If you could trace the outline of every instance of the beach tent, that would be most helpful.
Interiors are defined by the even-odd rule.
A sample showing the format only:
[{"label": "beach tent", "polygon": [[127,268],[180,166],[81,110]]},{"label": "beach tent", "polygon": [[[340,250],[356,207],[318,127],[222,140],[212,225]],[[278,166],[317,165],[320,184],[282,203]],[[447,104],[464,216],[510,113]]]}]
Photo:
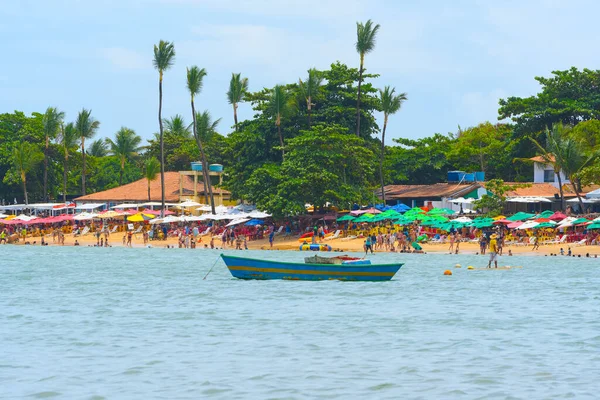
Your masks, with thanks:
[{"label": "beach tent", "polygon": [[596,189],[596,190],[591,191],[586,194],[585,197],[588,199],[600,199],[600,189]]}]

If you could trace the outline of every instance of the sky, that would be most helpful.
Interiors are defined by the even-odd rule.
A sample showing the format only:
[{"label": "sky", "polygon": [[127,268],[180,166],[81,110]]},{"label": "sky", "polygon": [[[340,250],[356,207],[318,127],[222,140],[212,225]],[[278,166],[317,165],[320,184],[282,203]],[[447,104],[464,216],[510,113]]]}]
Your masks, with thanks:
[{"label": "sky", "polygon": [[[322,0],[315,2],[282,0],[0,0],[0,113],[13,111],[42,112],[50,105],[66,112],[66,121],[74,121],[81,108],[92,109],[92,114],[101,124],[97,137],[111,137],[124,125],[148,140],[158,129],[158,73],[152,66],[153,45],[162,39],[175,42],[176,64],[164,76],[163,118],[179,114],[192,121],[186,84],[186,67],[196,65],[207,70],[203,91],[196,100],[197,110],[209,110],[213,118],[223,118],[217,131],[227,135],[233,124],[233,112],[225,96],[232,71],[248,77],[250,91],[297,81],[311,67],[325,69],[336,60],[358,69],[359,57],[355,50],[356,22],[370,19],[381,25],[375,50],[366,56],[365,65],[369,73],[381,74],[373,82],[376,87],[391,86],[409,96],[401,110],[390,118],[386,135],[391,138],[417,138],[456,131],[486,121],[497,121],[498,100],[512,96],[531,96],[540,90],[534,76],[549,76],[552,71],[571,67],[599,69],[600,61],[597,39],[597,16],[600,12],[600,2],[583,0],[562,1],[554,0],[503,1],[469,0],[415,2],[402,0]],[[249,104],[240,104],[239,119],[251,118],[253,113]]]}]

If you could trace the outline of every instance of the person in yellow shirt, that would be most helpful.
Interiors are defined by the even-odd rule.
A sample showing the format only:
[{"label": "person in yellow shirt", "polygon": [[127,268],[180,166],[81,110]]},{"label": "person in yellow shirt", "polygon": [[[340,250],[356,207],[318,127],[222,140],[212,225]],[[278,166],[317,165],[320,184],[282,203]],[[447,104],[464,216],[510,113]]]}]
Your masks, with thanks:
[{"label": "person in yellow shirt", "polygon": [[495,268],[498,268],[497,257],[498,259],[498,254],[497,235],[493,233],[490,237],[489,248],[489,257],[488,268],[491,268],[491,263],[494,262],[495,266]]}]

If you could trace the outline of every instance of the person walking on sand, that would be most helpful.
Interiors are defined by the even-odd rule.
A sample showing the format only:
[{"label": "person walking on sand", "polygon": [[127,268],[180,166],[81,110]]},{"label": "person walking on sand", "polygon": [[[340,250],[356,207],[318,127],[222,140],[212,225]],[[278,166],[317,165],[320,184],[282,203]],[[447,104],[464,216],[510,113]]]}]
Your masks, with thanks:
[{"label": "person walking on sand", "polygon": [[533,244],[533,246],[532,250],[536,250],[539,249],[539,235],[537,232],[534,237]]},{"label": "person walking on sand", "polygon": [[461,234],[457,232],[455,238],[456,246],[455,250],[455,254],[458,254],[459,250],[459,246],[462,239],[462,238]]},{"label": "person walking on sand", "polygon": [[497,244],[497,235],[493,233],[490,237],[489,246],[489,257],[488,268],[491,268],[492,261],[495,265],[495,268],[498,268],[497,260],[498,256],[497,251],[498,251]]},{"label": "person walking on sand", "polygon": [[452,254],[454,249],[455,239],[455,235],[451,233],[449,235],[449,240],[450,244],[449,249],[449,254]]}]

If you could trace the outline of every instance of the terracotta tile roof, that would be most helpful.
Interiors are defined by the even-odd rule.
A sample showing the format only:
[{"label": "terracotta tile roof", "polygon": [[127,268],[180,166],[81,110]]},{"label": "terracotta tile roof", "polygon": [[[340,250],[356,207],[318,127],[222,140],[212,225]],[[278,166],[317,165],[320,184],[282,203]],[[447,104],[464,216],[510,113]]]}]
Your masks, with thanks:
[{"label": "terracotta tile roof", "polygon": [[[518,188],[514,190],[508,191],[506,195],[509,197],[525,197],[525,196],[554,198],[554,194],[560,195],[560,190],[550,183],[530,183],[531,187],[522,188]],[[576,195],[571,185],[563,185],[563,192],[565,197],[575,197]],[[592,185],[583,187],[580,193],[582,196],[591,191],[599,187],[598,185]],[[512,185],[522,184],[523,183],[507,182],[505,184]]]},{"label": "terracotta tile roof", "polygon": [[[547,164],[546,160],[541,156],[536,156],[529,159],[529,160],[540,163],[545,164]],[[555,157],[551,156],[549,157],[552,162],[554,162],[554,158]]]},{"label": "terracotta tile roof", "polygon": [[[77,201],[126,202],[126,201],[143,202],[148,201],[148,187],[146,178],[115,188],[79,197],[74,200]],[[165,201],[170,202],[179,202],[180,176],[179,172],[165,172]],[[161,181],[160,176],[150,183],[151,201],[161,201]],[[182,176],[183,182],[183,195],[188,196],[193,195],[194,181],[192,176]],[[226,195],[231,193],[223,189],[213,187],[213,193],[218,194],[222,193]],[[199,195],[204,193],[202,181],[198,180],[197,191]]]},{"label": "terracotta tile roof", "polygon": [[[426,185],[389,185],[384,187],[386,195],[386,199],[417,198],[421,198],[428,199],[446,197],[461,197],[483,186],[478,183],[461,184],[451,183],[436,183],[438,184]],[[381,190],[376,191],[376,195],[380,196]]]}]

